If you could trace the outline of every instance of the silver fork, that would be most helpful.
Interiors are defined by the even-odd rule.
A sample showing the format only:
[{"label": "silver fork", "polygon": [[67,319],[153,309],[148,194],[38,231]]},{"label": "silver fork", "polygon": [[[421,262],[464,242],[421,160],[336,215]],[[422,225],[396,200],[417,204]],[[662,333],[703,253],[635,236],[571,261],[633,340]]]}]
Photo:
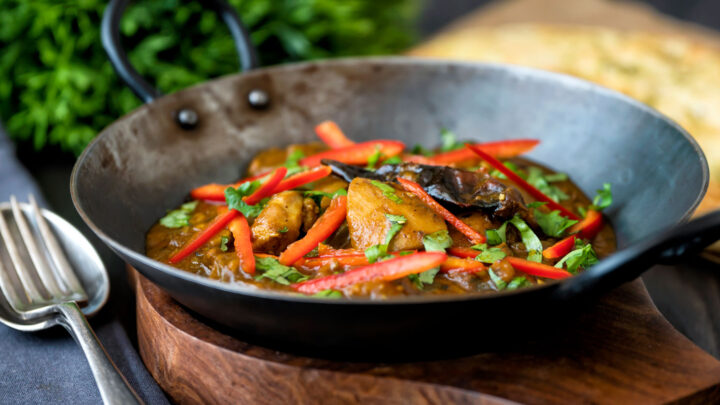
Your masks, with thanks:
[{"label": "silver fork", "polygon": [[[4,212],[0,209],[0,236],[15,273],[9,272],[0,257],[0,288],[7,302],[21,319],[28,322],[40,321],[49,317],[57,317],[57,322],[42,324],[50,326],[56,323],[63,325],[73,336],[85,353],[103,400],[107,404],[125,404],[142,402],[118,370],[98,340],[78,305],[88,301],[87,294],[40,210],[34,198],[30,194],[29,199],[36,232],[33,231],[15,197],[11,196],[11,211],[18,232],[13,232],[5,218]],[[25,246],[24,252],[19,245],[19,240]]]}]

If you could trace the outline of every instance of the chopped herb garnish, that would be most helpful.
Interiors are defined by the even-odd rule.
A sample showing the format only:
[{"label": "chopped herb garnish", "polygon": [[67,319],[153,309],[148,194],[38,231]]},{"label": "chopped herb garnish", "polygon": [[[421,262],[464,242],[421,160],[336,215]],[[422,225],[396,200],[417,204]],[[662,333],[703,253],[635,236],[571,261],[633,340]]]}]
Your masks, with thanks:
[{"label": "chopped herb garnish", "polygon": [[229,241],[229,237],[227,236],[222,236],[221,238],[220,249],[223,253],[224,252],[228,251],[228,247],[227,245]]},{"label": "chopped herb garnish", "polygon": [[179,209],[173,210],[168,212],[166,216],[160,219],[160,224],[168,228],[178,228],[189,225],[190,214],[194,211],[199,201],[193,201],[181,205]]},{"label": "chopped herb garnish", "polygon": [[486,230],[486,235],[488,245],[497,245],[506,242],[506,233],[507,221],[500,228],[493,230],[492,229]]},{"label": "chopped herb garnish", "polygon": [[380,189],[385,197],[399,204],[403,204],[403,200],[395,193],[396,190],[391,186],[385,183],[375,180],[371,180],[371,184]]},{"label": "chopped herb garnish", "polygon": [[238,210],[247,218],[253,218],[258,216],[264,207],[268,200],[267,198],[254,205],[250,205],[244,202],[242,198],[250,195],[260,186],[260,182],[256,180],[257,181],[247,182],[242,184],[236,188],[229,187],[225,189],[225,197],[228,208]]},{"label": "chopped herb garnish", "polygon": [[562,173],[557,173],[549,175],[545,175],[542,169],[533,166],[528,168],[528,175],[526,181],[543,193],[556,202],[563,200],[569,199],[569,196],[560,189],[550,183],[553,181],[567,180],[567,176]]},{"label": "chopped herb garnish", "polygon": [[411,153],[417,155],[422,155],[428,157],[432,156],[435,154],[433,152],[425,148],[421,145],[419,144],[415,144],[411,150]]},{"label": "chopped herb garnish", "polygon": [[382,161],[383,165],[399,164],[403,162],[402,158],[399,156],[394,156]]},{"label": "chopped herb garnish", "polygon": [[544,205],[548,203],[545,202],[537,201],[535,201],[528,204],[527,205],[528,208],[536,208]]},{"label": "chopped herb garnish", "polygon": [[447,230],[441,230],[428,235],[423,236],[423,242],[425,249],[425,251],[429,252],[438,251],[443,252],[452,245],[452,240]]},{"label": "chopped herb garnish", "polygon": [[506,288],[507,284],[504,280],[497,275],[496,275],[494,271],[490,268],[489,270],[488,268],[488,273],[495,286],[498,291],[502,290]]},{"label": "chopped herb garnish", "polygon": [[290,168],[299,166],[299,162],[303,157],[304,159],[305,155],[301,149],[295,149],[288,155],[285,162],[283,166],[284,166],[289,169]]},{"label": "chopped herb garnish", "polygon": [[373,153],[368,159],[366,169],[371,170],[375,170],[377,164],[381,158],[382,154],[382,153],[379,147],[376,147],[375,151]]},{"label": "chopped herb garnish", "polygon": [[390,227],[382,244],[372,246],[365,251],[365,255],[369,263],[373,263],[384,258],[388,255],[387,251],[392,238],[400,231],[407,220],[404,216],[388,214],[385,214],[386,218],[390,221]]},{"label": "chopped herb garnish", "polygon": [[446,152],[459,149],[464,147],[464,144],[457,141],[457,136],[451,131],[443,127],[440,132],[442,142],[441,147],[441,152]]},{"label": "chopped herb garnish", "polygon": [[473,244],[472,248],[481,252],[475,258],[475,260],[485,263],[493,263],[506,257],[506,253],[500,248],[494,247],[490,247],[485,243],[474,245]]},{"label": "chopped herb garnish", "polygon": [[292,267],[285,266],[279,263],[277,259],[270,257],[261,257],[255,256],[256,265],[256,269],[263,273],[255,277],[256,280],[260,280],[264,278],[270,279],[282,285],[286,285],[307,280],[310,278]]},{"label": "chopped herb garnish", "polygon": [[285,226],[278,231],[280,233],[287,233],[289,230],[287,226]]},{"label": "chopped herb garnish", "polygon": [[563,265],[566,265],[567,270],[572,273],[576,273],[579,268],[585,269],[598,262],[598,257],[591,244],[586,244],[582,245],[583,242],[578,242],[576,246],[580,245],[582,246],[570,252],[554,265],[557,268],[563,268]]},{"label": "chopped herb garnish", "polygon": [[507,285],[507,290],[512,290],[529,286],[533,285],[532,284],[527,278],[523,276],[513,278]]},{"label": "chopped herb garnish", "polygon": [[[506,161],[502,164],[522,178],[526,180],[527,176],[517,165],[510,161]],[[508,179],[503,173],[496,169],[493,169],[490,173],[490,175],[496,178],[503,179]]]},{"label": "chopped herb garnish", "polygon": [[602,189],[598,189],[596,195],[593,200],[593,204],[588,208],[595,210],[601,210],[611,205],[613,200],[612,196],[611,185],[610,183],[604,183]]},{"label": "chopped herb garnish", "polygon": [[561,216],[559,210],[555,210],[547,214],[537,209],[534,209],[534,218],[542,230],[547,236],[559,238],[563,236],[565,230],[577,223],[578,221]]},{"label": "chopped herb garnish", "polygon": [[325,298],[342,298],[343,296],[342,292],[335,290],[330,289],[326,289],[318,292],[312,295],[312,297]]},{"label": "chopped herb garnish", "polygon": [[542,257],[541,253],[543,249],[541,241],[528,225],[526,222],[516,215],[509,221],[520,233],[524,245],[528,253],[527,261],[542,262]]}]

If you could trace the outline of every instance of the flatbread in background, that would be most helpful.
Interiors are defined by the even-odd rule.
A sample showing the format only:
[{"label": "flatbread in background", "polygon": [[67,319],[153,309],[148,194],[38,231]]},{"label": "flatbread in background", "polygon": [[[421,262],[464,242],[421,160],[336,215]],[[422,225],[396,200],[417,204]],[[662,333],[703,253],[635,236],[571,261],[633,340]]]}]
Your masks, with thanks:
[{"label": "flatbread in background", "polygon": [[600,27],[517,23],[492,26],[464,25],[441,34],[411,51],[409,55],[450,59],[499,62],[529,66],[574,75],[616,90],[647,104],[660,111],[676,121],[695,137],[708,158],[711,174],[710,188],[697,213],[720,208],[720,50],[674,35],[623,31]]}]

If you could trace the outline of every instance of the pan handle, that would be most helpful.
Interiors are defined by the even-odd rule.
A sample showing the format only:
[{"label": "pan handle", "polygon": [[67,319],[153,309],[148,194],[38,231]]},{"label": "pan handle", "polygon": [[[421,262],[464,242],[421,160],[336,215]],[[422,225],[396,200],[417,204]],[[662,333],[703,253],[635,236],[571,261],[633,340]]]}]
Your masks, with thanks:
[{"label": "pan handle", "polygon": [[565,299],[582,294],[604,291],[636,278],[655,264],[674,264],[687,257],[699,254],[702,250],[720,239],[720,210],[716,210],[703,216],[660,233],[653,237],[635,244],[616,253],[601,261],[584,272],[561,283],[556,292],[561,298]]},{"label": "pan handle", "polygon": [[[161,92],[149,84],[131,65],[121,45],[119,26],[123,13],[130,0],[110,0],[103,16],[101,27],[101,37],[104,48],[114,69],[120,77],[143,102],[148,103],[161,96]],[[236,12],[225,0],[205,0],[201,2],[207,5],[218,13],[229,29],[235,43],[239,58],[241,71],[245,71],[258,67],[258,59],[248,33],[240,21]]]}]

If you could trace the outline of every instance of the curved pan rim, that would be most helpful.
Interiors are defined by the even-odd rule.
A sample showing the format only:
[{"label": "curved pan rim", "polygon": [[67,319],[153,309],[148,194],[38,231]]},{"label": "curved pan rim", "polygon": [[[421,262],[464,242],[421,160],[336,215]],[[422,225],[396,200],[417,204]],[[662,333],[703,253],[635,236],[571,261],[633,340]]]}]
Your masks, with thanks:
[{"label": "curved pan rim", "polygon": [[[122,256],[127,257],[172,277],[226,292],[264,299],[306,303],[334,305],[383,305],[428,304],[475,300],[492,300],[554,287],[568,280],[558,280],[532,287],[519,290],[501,291],[490,294],[486,293],[474,293],[454,295],[398,297],[386,300],[373,300],[366,298],[336,300],[330,299],[320,299],[304,295],[256,288],[241,284],[232,284],[207,278],[184,271],[155,260],[126,247],[103,232],[87,215],[78,194],[78,169],[87,160],[101,139],[112,136],[111,128],[118,122],[147,109],[151,105],[169,97],[181,97],[183,93],[209,83],[203,82],[139,107],[108,126],[88,145],[76,162],[71,175],[70,190],[74,206],[85,223],[110,247]],[[563,74],[510,64],[467,62],[442,59],[431,59],[412,57],[392,56],[394,57],[366,57],[337,59],[296,63],[257,69],[239,74],[249,77],[267,74],[281,74],[288,71],[299,70],[314,66],[334,66],[353,65],[369,63],[391,65],[426,66],[445,65],[483,69],[505,70],[519,77],[532,77],[554,81],[560,85],[584,89],[617,99],[665,122],[678,131],[693,148],[702,166],[702,190],[677,223],[681,223],[688,220],[703,198],[709,183],[709,167],[704,154],[695,139],[673,120],[656,110],[623,94],[582,79]],[[626,249],[621,249],[588,270],[571,277],[582,285],[584,280],[596,277],[610,271],[614,265],[611,258]],[[215,82],[226,80],[237,75],[233,74],[208,81]]]}]

